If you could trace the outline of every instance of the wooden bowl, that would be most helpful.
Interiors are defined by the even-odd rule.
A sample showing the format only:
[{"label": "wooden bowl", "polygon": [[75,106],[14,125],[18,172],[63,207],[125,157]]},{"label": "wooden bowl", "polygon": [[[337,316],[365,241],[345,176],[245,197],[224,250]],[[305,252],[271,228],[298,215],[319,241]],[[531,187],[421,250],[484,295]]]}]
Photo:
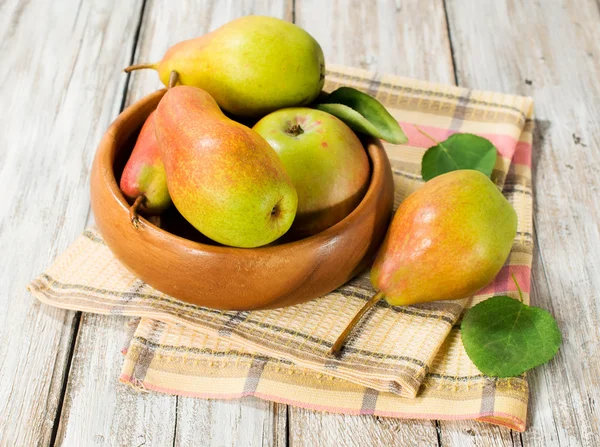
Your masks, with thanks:
[{"label": "wooden bowl", "polygon": [[180,237],[159,228],[141,217],[137,230],[129,220],[129,205],[120,191],[117,180],[120,175],[119,168],[129,156],[140,128],[150,113],[157,105],[165,90],[160,90],[146,97],[124,110],[108,129],[97,150],[91,174],[91,202],[97,226],[107,245],[129,271],[158,290],[181,300],[205,307],[229,310],[244,310],[272,308],[293,305],[327,294],[345,283],[367,266],[372,259],[386,232],[393,206],[393,177],[388,158],[379,140],[369,140],[365,145],[372,165],[372,174],[369,187],[361,203],[343,220],[321,233],[293,242],[252,249],[236,248],[205,244]]}]

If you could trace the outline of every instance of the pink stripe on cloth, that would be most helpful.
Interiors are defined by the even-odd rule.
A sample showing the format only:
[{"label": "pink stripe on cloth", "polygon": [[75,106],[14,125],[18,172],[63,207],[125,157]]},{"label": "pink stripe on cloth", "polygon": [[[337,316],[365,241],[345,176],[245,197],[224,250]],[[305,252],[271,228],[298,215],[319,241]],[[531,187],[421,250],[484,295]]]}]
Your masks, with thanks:
[{"label": "pink stripe on cloth", "polygon": [[518,141],[517,139],[509,135],[491,134],[481,133],[483,134],[477,134],[492,142],[498,151],[501,156],[508,159],[512,159],[515,152]]},{"label": "pink stripe on cloth", "polygon": [[[430,138],[427,137],[417,130],[417,126],[411,123],[405,122],[399,122],[408,139],[410,146],[422,148],[428,148],[434,145]],[[418,128],[430,135],[438,141],[442,141],[457,132],[449,129],[422,125],[418,125]]]},{"label": "pink stripe on cloth", "polygon": [[[497,149],[499,154],[503,157],[510,160],[515,152],[518,142],[516,138],[508,135],[498,134],[482,133],[478,135],[491,141]],[[417,130],[417,125],[406,122],[399,122],[403,129],[408,139],[410,146],[425,148],[429,148],[435,144],[430,139]],[[418,128],[430,135],[438,141],[443,141],[451,135],[459,132],[453,130],[423,125],[419,125]]]},{"label": "pink stripe on cloth", "polygon": [[[526,424],[525,421],[518,418],[513,415],[507,413],[501,412],[496,412],[488,414],[483,414],[478,417],[477,420],[494,424],[506,427],[515,430],[519,432],[524,432],[526,428]],[[512,424],[504,422],[504,419],[514,422]]]},{"label": "pink stripe on cloth", "polygon": [[517,291],[517,288],[512,278],[513,273],[522,291],[529,294],[531,282],[531,268],[526,265],[505,265],[500,271],[493,282],[477,293],[477,295],[494,294]]},{"label": "pink stripe on cloth", "polygon": [[512,162],[515,164],[523,165],[531,167],[532,161],[532,144],[525,142],[518,142],[515,151]]}]

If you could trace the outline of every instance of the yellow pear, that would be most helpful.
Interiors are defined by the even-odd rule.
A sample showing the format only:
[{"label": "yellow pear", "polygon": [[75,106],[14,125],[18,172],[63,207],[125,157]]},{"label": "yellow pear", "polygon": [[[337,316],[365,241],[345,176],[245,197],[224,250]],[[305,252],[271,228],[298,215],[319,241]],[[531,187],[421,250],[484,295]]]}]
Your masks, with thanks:
[{"label": "yellow pear", "polygon": [[471,296],[489,284],[502,268],[511,250],[517,229],[517,216],[513,207],[486,175],[476,170],[457,170],[436,177],[405,199],[397,210],[371,270],[371,281],[377,292],[356,315],[331,349],[333,355],[338,355],[345,339],[353,327],[369,309],[383,298],[392,306],[401,306],[432,301],[459,299]]},{"label": "yellow pear", "polygon": [[205,35],[178,43],[168,50],[161,61],[153,64],[140,64],[125,68],[127,72],[143,68],[152,68],[158,71],[161,81],[167,86],[173,70],[179,75],[179,84],[199,87],[209,93],[223,110],[236,115],[250,117],[259,117],[281,108],[309,104],[318,96],[324,84],[325,68],[323,52],[317,41],[303,29],[289,22],[272,17],[258,16],[247,16],[232,21]]}]

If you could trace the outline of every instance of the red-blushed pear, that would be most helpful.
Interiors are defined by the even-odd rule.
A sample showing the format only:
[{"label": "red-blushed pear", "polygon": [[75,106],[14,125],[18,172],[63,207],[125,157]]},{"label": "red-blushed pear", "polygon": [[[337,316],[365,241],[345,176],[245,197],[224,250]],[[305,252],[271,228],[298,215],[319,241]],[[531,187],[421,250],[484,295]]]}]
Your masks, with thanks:
[{"label": "red-blushed pear", "polygon": [[319,94],[324,84],[325,69],[323,52],[317,41],[303,29],[289,22],[272,17],[256,16],[246,16],[232,21],[203,36],[181,42],[170,48],[161,61],[154,64],[140,64],[125,68],[127,72],[143,68],[157,69],[161,81],[167,85],[171,72],[177,71],[180,84],[199,87],[211,94],[222,109],[235,115],[250,117],[260,117],[272,111],[285,107],[310,104]]},{"label": "red-blushed pear", "polygon": [[503,266],[509,254],[516,234],[517,218],[515,210],[489,178],[481,172],[473,170],[457,170],[435,177],[403,201],[395,214],[387,234],[371,270],[371,282],[378,292],[360,311],[332,348],[332,353],[337,355],[347,335],[368,309],[384,297],[390,305],[400,306],[433,301],[466,298],[476,293],[491,282]]},{"label": "red-blushed pear", "polygon": [[339,119],[326,112],[308,108],[287,108],[271,113],[262,119],[252,128],[265,138],[278,154],[292,180],[298,194],[298,208],[295,221],[289,233],[296,237],[304,237],[322,231],[343,219],[358,205],[368,186],[370,175],[370,167],[367,155],[360,141],[351,129]]},{"label": "red-blushed pear", "polygon": [[168,188],[173,202],[183,217],[204,235],[222,244],[239,247],[258,247],[274,241],[288,230],[294,219],[297,206],[297,195],[292,183],[276,153],[263,138],[251,129],[227,118],[221,111],[213,98],[205,91],[195,87],[177,86],[168,90],[157,107],[155,125],[160,154],[165,166]]},{"label": "red-blushed pear", "polygon": [[164,165],[160,157],[154,126],[155,112],[152,112],[143,125],[133,150],[121,176],[120,189],[131,203],[137,202],[136,208],[146,215],[158,215],[165,211],[172,203],[168,190]]}]

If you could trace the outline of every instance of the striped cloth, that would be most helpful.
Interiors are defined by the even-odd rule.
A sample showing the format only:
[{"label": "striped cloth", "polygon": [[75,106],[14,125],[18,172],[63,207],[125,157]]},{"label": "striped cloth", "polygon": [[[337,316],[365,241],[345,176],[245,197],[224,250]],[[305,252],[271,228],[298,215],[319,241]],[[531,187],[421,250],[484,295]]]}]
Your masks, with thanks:
[{"label": "striped cloth", "polygon": [[409,139],[409,145],[385,145],[395,176],[395,206],[421,185],[420,158],[432,142],[418,131],[417,126],[441,142],[454,132],[474,132],[491,140],[500,152],[492,178],[517,211],[519,221],[518,231],[509,259],[493,283],[472,298],[394,308],[381,301],[350,338],[341,360],[330,357],[326,352],[355,313],[373,293],[366,271],[336,291],[311,302],[282,309],[238,312],[217,311],[184,303],[155,290],[132,275],[115,259],[94,228],[86,230],[29,288],[38,299],[50,305],[89,312],[141,317],[126,352],[121,380],[137,388],[188,396],[229,399],[248,395],[316,410],[352,414],[367,414],[405,418],[448,419],[477,419],[524,431],[527,408],[528,390],[526,378],[494,379],[482,375],[468,358],[462,345],[459,324],[464,310],[493,295],[519,296],[510,276],[515,275],[528,303],[533,244],[532,231],[531,148],[533,124],[531,99],[370,73],[338,66],[328,70],[326,88],[330,91],[342,85],[353,86],[378,98],[401,123]]}]

